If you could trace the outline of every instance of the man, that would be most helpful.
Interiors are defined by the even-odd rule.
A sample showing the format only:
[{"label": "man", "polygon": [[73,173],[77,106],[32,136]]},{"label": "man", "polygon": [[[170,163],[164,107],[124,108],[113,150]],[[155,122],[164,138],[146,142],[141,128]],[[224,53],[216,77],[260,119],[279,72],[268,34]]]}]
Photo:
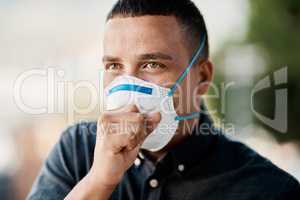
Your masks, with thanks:
[{"label": "man", "polygon": [[[209,51],[206,27],[202,16],[196,6],[189,0],[119,0],[108,15],[104,39],[104,52],[103,61],[105,69],[105,86],[107,87],[119,77],[127,76],[136,78],[140,82],[161,86],[168,89],[171,85],[181,88],[174,90],[174,104],[177,116],[188,116],[180,121],[175,134],[163,147],[153,150],[142,148],[145,141],[158,126],[164,117],[161,112],[141,113],[140,108],[134,104],[127,105],[119,109],[107,110],[101,114],[97,123],[83,123],[70,127],[65,131],[47,159],[27,199],[66,199],[71,200],[89,199],[93,200],[112,199],[262,199],[295,199],[299,198],[300,185],[294,178],[271,163],[243,144],[229,140],[221,132],[214,128],[211,120],[205,111],[204,101],[198,102],[201,106],[200,111],[194,103],[195,98],[205,94],[212,79],[213,73],[213,66],[209,58]],[[110,127],[122,127],[125,125],[135,127],[129,133],[120,128],[114,129]],[[201,113],[196,119],[189,114]]]}]

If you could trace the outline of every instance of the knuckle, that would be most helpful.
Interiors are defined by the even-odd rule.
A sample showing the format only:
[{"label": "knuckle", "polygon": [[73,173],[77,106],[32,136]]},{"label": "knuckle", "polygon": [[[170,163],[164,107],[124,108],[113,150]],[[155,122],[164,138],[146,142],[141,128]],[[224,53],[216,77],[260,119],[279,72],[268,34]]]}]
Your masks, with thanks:
[{"label": "knuckle", "polygon": [[109,117],[109,114],[105,112],[104,112],[100,115],[99,120],[100,123],[106,123],[104,122],[108,121]]},{"label": "knuckle", "polygon": [[133,112],[138,111],[138,109],[136,105],[135,104],[131,104],[128,106],[128,110]]},{"label": "knuckle", "polygon": [[138,123],[144,123],[144,119],[145,120],[143,115],[141,114],[137,114],[136,119]]},{"label": "knuckle", "polygon": [[134,136],[135,137],[130,137],[128,141],[128,145],[131,147],[135,147],[136,146],[138,142],[138,138]]}]

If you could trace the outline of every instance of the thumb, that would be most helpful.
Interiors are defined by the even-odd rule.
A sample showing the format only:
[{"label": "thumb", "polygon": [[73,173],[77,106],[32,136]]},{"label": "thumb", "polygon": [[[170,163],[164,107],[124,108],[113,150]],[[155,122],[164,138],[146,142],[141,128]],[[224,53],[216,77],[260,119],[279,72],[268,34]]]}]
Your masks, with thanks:
[{"label": "thumb", "polygon": [[147,135],[154,131],[157,126],[161,120],[161,116],[160,112],[153,112],[155,113],[150,113],[146,115],[146,120],[147,124],[146,125],[146,129]]}]

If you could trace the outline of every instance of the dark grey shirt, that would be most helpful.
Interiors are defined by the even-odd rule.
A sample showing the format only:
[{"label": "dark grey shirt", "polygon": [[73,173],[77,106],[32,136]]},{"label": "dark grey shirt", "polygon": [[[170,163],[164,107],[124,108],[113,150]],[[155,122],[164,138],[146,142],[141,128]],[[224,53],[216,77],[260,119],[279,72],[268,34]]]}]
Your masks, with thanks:
[{"label": "dark grey shirt", "polygon": [[[271,162],[243,144],[226,138],[221,131],[215,129],[209,117],[202,114],[200,124],[207,123],[206,129],[196,128],[188,138],[176,146],[162,159],[158,163],[153,163],[145,151],[141,151],[136,161],[126,173],[123,178],[110,197],[111,200],[143,199],[198,200],[221,200],[225,199],[236,200],[261,199],[265,200],[276,199],[300,199],[300,185],[292,176],[275,166]],[[68,128],[62,135],[45,162],[36,180],[28,197],[31,200],[62,200],[82,178],[88,173],[93,161],[93,153],[95,144],[97,127],[95,122],[81,123]]]}]

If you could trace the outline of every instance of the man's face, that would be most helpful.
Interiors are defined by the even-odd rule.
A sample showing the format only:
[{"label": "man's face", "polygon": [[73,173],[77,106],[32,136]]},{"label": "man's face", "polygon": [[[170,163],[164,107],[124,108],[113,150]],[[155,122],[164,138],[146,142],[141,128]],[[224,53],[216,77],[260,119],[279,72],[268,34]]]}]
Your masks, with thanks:
[{"label": "man's face", "polygon": [[[171,16],[143,16],[141,17],[113,18],[107,22],[104,38],[104,51],[103,62],[105,71],[104,78],[104,85],[105,87],[118,76],[123,75],[130,75],[159,85],[165,87],[171,87],[187,66],[191,58],[191,53],[197,49],[189,49],[189,44],[187,44],[186,35],[182,30],[175,17]],[[187,76],[178,88],[175,94],[174,102],[176,110],[179,115],[197,111],[198,103],[195,103],[196,94],[199,89],[199,83],[201,80],[202,68],[197,66],[192,68]]]}]

